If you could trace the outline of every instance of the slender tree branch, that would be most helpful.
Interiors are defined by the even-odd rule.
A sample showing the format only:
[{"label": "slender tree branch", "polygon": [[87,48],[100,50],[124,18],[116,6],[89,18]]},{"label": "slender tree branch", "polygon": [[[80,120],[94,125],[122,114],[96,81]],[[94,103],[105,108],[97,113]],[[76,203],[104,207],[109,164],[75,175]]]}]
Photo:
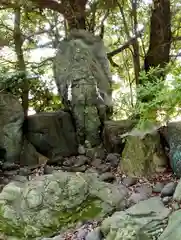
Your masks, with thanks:
[{"label": "slender tree branch", "polygon": [[63,6],[63,4],[56,2],[58,1],[52,0],[31,0],[31,2],[35,4],[38,7],[42,9],[50,9],[60,13],[63,14],[65,10]]},{"label": "slender tree branch", "polygon": [[117,49],[116,49],[111,52],[110,52],[107,54],[108,58],[112,57],[118,54],[124,50],[130,47],[130,45],[132,45],[136,38],[142,37],[141,36],[142,34],[144,29],[142,29],[142,30],[138,32],[136,36],[132,38],[125,43],[123,44],[125,45],[123,45]]}]

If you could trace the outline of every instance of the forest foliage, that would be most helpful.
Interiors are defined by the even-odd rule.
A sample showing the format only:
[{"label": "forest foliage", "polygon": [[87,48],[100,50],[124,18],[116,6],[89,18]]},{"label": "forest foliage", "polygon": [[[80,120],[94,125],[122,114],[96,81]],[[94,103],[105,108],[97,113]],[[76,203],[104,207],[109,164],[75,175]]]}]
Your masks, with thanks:
[{"label": "forest foliage", "polygon": [[[65,2],[72,3],[72,2],[80,4],[80,8],[74,8],[75,14],[84,10],[81,4],[86,4],[86,19],[85,24],[87,30],[101,36],[105,44],[114,82],[113,86],[115,102],[113,118],[118,119],[130,117],[134,114],[139,114],[141,119],[140,126],[150,122],[158,121],[165,122],[178,115],[181,101],[181,65],[180,61],[181,35],[181,5],[179,0],[174,0],[171,2],[167,0],[113,0],[109,1],[97,0],[76,0],[72,1],[66,0],[62,0],[60,6],[64,7]],[[73,20],[64,14],[60,8],[59,12],[54,6],[55,0],[46,0],[42,6],[42,1],[34,0],[9,1],[0,0],[0,81],[3,83],[4,78],[12,79],[11,85],[7,87],[12,89],[13,94],[17,95],[22,102],[25,112],[29,109],[33,109],[37,112],[46,111],[53,111],[63,106],[56,90],[52,62],[55,52],[59,43],[67,33],[70,24]],[[158,24],[153,21],[153,15],[156,14],[160,6],[166,6],[166,4],[170,7],[171,15],[171,37],[169,41],[171,45],[169,51],[169,59],[164,67],[164,74],[159,75],[159,71],[163,70],[162,63],[154,64],[147,70],[145,66],[145,62],[149,55],[150,46],[155,45],[151,38],[154,28],[161,27],[163,23]],[[158,33],[159,42],[164,33]],[[149,101],[143,101],[144,97],[149,95]]]}]

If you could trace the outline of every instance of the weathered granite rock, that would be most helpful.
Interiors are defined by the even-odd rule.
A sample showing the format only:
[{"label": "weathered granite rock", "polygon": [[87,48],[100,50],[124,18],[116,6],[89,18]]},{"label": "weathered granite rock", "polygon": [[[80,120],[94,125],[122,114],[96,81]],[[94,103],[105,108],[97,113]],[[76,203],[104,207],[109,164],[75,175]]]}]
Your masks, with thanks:
[{"label": "weathered granite rock", "polygon": [[39,163],[40,156],[41,154],[37,152],[37,151],[33,145],[25,138],[24,139],[22,146],[20,157],[20,165],[23,166],[34,166],[39,164],[40,162]]},{"label": "weathered granite rock", "polygon": [[181,181],[180,179],[177,185],[174,193],[173,198],[175,201],[181,202]]},{"label": "weathered granite rock", "polygon": [[167,159],[163,151],[162,147],[160,143],[160,137],[157,131],[149,132],[145,133],[145,132],[138,131],[134,130],[136,131],[131,132],[127,135],[126,136],[126,140],[125,147],[122,153],[122,158],[120,162],[119,169],[129,175],[136,176],[147,176],[159,171],[167,166]]},{"label": "weathered granite rock", "polygon": [[86,156],[87,156],[93,160],[97,158],[97,159],[101,159],[101,160],[105,159],[106,155],[106,152],[103,146],[101,145],[93,148],[87,148],[86,151]]},{"label": "weathered granite rock", "polygon": [[52,174],[36,177],[29,182],[12,182],[4,187],[3,191],[0,194],[0,232],[5,234],[7,236],[19,237],[19,239],[36,239],[39,237],[49,237],[53,233],[73,225],[77,222],[102,217],[116,209],[122,210],[125,205],[125,200],[127,193],[117,185],[102,182],[97,178],[95,174],[68,173],[59,171]]},{"label": "weathered granite rock", "polygon": [[174,173],[179,177],[181,177],[181,122],[170,122],[165,130],[166,132],[165,136],[167,141],[169,145],[169,150],[170,148],[169,154],[170,164],[172,168]]},{"label": "weathered granite rock", "polygon": [[75,130],[72,121],[70,114],[61,110],[56,112],[41,113],[29,116],[27,122],[26,121],[27,127],[27,138],[37,150],[37,151],[41,153],[50,159],[56,158],[58,156],[67,156],[76,155],[78,146],[77,145]]},{"label": "weathered granite rock", "polygon": [[161,197],[170,196],[172,196],[174,194],[177,184],[176,182],[169,182],[171,183],[167,183],[163,188],[161,192]]},{"label": "weathered granite rock", "polygon": [[108,116],[107,111],[112,104],[111,99],[111,78],[109,68],[109,64],[102,40],[91,33],[84,30],[72,30],[67,39],[63,40],[59,45],[58,51],[55,58],[54,64],[55,78],[59,93],[63,99],[65,105],[71,112],[75,121],[77,135],[79,143],[83,145],[87,139],[91,143],[92,147],[100,144],[101,140],[100,135],[102,125]]},{"label": "weathered granite rock", "polygon": [[22,142],[22,130],[24,118],[24,115],[22,107],[18,100],[15,96],[11,94],[6,92],[0,91],[0,127],[1,131],[0,138],[0,149],[4,150],[4,155],[5,161],[12,162],[18,162],[20,154]]},{"label": "weathered granite rock", "polygon": [[121,135],[126,133],[132,130],[135,125],[136,125],[137,121],[131,120],[123,120],[119,121],[105,121],[103,133],[103,139],[106,150],[110,153],[121,153],[124,147],[124,143],[122,137],[121,139]]},{"label": "weathered granite rock", "polygon": [[168,225],[158,240],[172,240],[172,239],[176,240],[180,240],[181,238],[181,227],[180,229],[181,223],[181,210],[179,210],[174,212],[170,215]]},{"label": "weathered granite rock", "polygon": [[98,228],[94,229],[92,232],[88,233],[88,234],[85,239],[86,240],[101,240],[102,238],[99,226]]},{"label": "weathered granite rock", "polygon": [[114,213],[111,217],[106,218],[102,223],[101,228],[102,233],[103,233],[106,240],[124,239],[125,240],[146,240],[157,239],[158,237],[166,226],[167,222],[167,218],[170,212],[170,210],[164,207],[163,203],[161,201],[158,197],[154,197],[147,200],[139,202],[139,203],[127,209],[127,210]]}]

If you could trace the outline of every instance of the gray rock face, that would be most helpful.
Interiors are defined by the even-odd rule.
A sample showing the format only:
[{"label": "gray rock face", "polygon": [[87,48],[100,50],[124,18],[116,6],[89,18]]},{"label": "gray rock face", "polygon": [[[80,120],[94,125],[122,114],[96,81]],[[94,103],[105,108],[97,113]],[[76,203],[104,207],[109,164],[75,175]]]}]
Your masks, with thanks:
[{"label": "gray rock face", "polygon": [[179,202],[181,202],[181,179],[178,183],[173,196],[173,199]]},{"label": "gray rock face", "polygon": [[120,210],[125,207],[125,199],[127,195],[127,192],[115,185],[103,182],[98,179],[95,174],[67,173],[69,172],[53,172],[52,174],[36,177],[32,180],[28,182],[12,182],[5,186],[0,194],[0,232],[7,236],[19,237],[19,239],[34,239],[48,237],[53,233],[69,227],[77,222],[102,217],[110,213],[115,209]]},{"label": "gray rock face", "polygon": [[162,190],[161,192],[161,196],[163,197],[168,196],[172,196],[174,194],[177,184],[178,183],[173,182],[169,182],[171,183],[166,184]]},{"label": "gray rock face", "polygon": [[89,141],[92,146],[98,145],[101,141],[99,132],[103,122],[107,117],[108,106],[112,106],[111,99],[111,79],[109,69],[109,65],[103,43],[100,38],[93,36],[91,33],[84,30],[76,30],[71,32],[67,39],[61,42],[54,62],[54,67],[56,82],[59,92],[64,101],[64,105],[71,111],[75,122],[79,144],[84,144],[86,140]]},{"label": "gray rock face", "polygon": [[96,229],[89,233],[88,234],[85,239],[86,240],[101,240],[102,238],[100,230],[100,228],[96,228]]},{"label": "gray rock face", "polygon": [[20,165],[23,166],[31,166],[39,164],[39,159],[40,155],[36,150],[34,146],[25,138],[23,142],[20,156]]},{"label": "gray rock face", "polygon": [[133,177],[127,176],[129,177],[125,177],[122,182],[126,187],[129,187],[135,184],[136,184],[137,180],[138,179]]},{"label": "gray rock face", "polygon": [[170,164],[174,173],[179,177],[181,177],[181,133],[181,122],[170,122],[165,130],[165,137],[169,145],[170,152],[169,153]]},{"label": "gray rock face", "polygon": [[181,238],[181,227],[180,229],[181,221],[181,210],[179,210],[177,211],[172,213],[170,217],[169,218],[168,226],[167,227],[164,231],[162,235],[160,236],[159,240],[169,240],[173,239],[176,240],[180,240]]},{"label": "gray rock face", "polygon": [[47,157],[51,159],[57,156],[69,156],[77,154],[78,148],[77,144],[75,131],[70,114],[67,112],[62,111],[58,111],[53,113],[49,112],[50,113],[41,113],[33,115],[28,117],[27,124],[28,132],[27,137],[30,142],[38,151]]},{"label": "gray rock face", "polygon": [[22,141],[22,130],[24,118],[24,115],[22,107],[17,98],[11,94],[1,91],[0,94],[0,127],[1,131],[0,138],[0,149],[4,149],[5,155],[4,157],[6,162],[17,162],[19,159],[21,149]]},{"label": "gray rock face", "polygon": [[127,239],[136,240],[158,239],[158,237],[163,231],[166,226],[167,220],[170,210],[164,207],[163,203],[161,201],[158,197],[154,197],[147,200],[139,202],[139,203],[131,207],[124,211],[114,213],[111,217],[106,218],[102,223],[101,227],[101,231],[103,232],[105,238],[113,240],[116,239],[120,239],[129,240]]},{"label": "gray rock face", "polygon": [[161,182],[157,182],[153,188],[153,192],[156,193],[160,193],[164,187],[164,183]]},{"label": "gray rock face", "polygon": [[124,143],[121,137],[121,135],[130,131],[131,131],[136,124],[137,123],[136,121],[128,120],[123,120],[119,121],[105,121],[105,124],[103,132],[103,137],[104,145],[106,149],[109,153],[122,153],[122,151],[124,147]]},{"label": "gray rock face", "polygon": [[138,131],[135,129],[127,135],[125,139],[126,139],[125,147],[122,153],[122,158],[119,166],[120,170],[126,173],[131,176],[147,176],[159,171],[167,166],[167,160],[161,145],[160,141],[160,137],[157,131],[153,129],[153,131],[148,132]]}]

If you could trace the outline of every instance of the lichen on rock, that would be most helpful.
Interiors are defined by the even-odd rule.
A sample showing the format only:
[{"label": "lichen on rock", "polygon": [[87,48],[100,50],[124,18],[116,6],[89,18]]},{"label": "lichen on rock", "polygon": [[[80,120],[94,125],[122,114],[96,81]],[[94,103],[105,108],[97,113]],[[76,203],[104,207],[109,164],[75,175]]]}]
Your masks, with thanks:
[{"label": "lichen on rock", "polygon": [[63,172],[53,172],[53,174],[36,177],[32,180],[24,183],[16,182],[12,182],[4,187],[3,191],[0,194],[0,232],[4,233],[7,236],[12,236],[17,237],[20,239],[35,239],[38,237],[48,237],[52,232],[56,232],[67,228],[79,221],[87,220],[102,217],[117,209],[123,209],[125,205],[125,197],[127,193],[123,191],[116,185],[102,182],[96,177],[90,174],[73,173]]},{"label": "lichen on rock", "polygon": [[125,147],[122,153],[122,160],[121,158],[119,169],[129,175],[138,176],[147,176],[160,171],[166,167],[167,165],[167,160],[162,148],[160,141],[160,137],[158,132],[157,131],[149,132],[133,131],[133,132],[128,133],[125,139]]}]

